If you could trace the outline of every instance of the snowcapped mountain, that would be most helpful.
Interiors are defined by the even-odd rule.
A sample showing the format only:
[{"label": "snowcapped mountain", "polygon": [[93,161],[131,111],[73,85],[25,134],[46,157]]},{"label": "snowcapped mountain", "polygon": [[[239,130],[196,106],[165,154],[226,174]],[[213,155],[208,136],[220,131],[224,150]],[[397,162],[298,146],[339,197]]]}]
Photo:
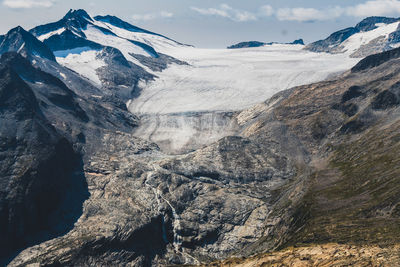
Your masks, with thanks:
[{"label": "snowcapped mountain", "polygon": [[[114,16],[90,16],[85,10],[71,10],[59,21],[35,27],[27,32],[19,28],[0,38],[0,53],[11,51],[19,51],[31,57],[35,66],[59,78],[78,95],[82,95],[86,98],[94,97],[99,100],[118,102],[118,106],[128,107],[130,112],[142,116],[142,122],[136,132],[138,136],[144,137],[177,151],[197,139],[195,146],[216,140],[226,135],[234,126],[229,123],[230,113],[242,110],[269,98],[277,92],[293,87],[323,80],[343,72],[355,65],[359,57],[368,55],[395,47],[398,43],[399,23],[398,19],[375,17],[365,19],[356,26],[335,33],[325,40],[316,42],[305,47],[301,45],[270,43],[257,43],[255,48],[251,43],[243,43],[237,47],[249,46],[249,49],[201,49],[182,44],[164,36],[132,25]],[[295,44],[302,44],[299,39]],[[22,33],[14,35],[14,31]],[[206,136],[199,136],[206,132]]]},{"label": "snowcapped mountain", "polygon": [[[89,80],[94,86],[109,88],[126,97],[130,96],[140,80],[146,81],[154,78],[154,72],[164,69],[171,62],[179,62],[161,53],[173,48],[186,46],[161,35],[134,26],[114,16],[101,16],[91,17],[85,10],[70,10],[62,19],[56,22],[38,26],[29,31],[47,46],[54,54],[58,63],[78,73]],[[156,64],[159,68],[151,68]]]},{"label": "snowcapped mountain", "polygon": [[347,28],[336,32],[332,34],[327,38],[307,45],[305,49],[315,52],[344,53],[351,57],[360,58],[376,53],[392,49],[398,47],[400,42],[400,18],[373,17],[369,17],[360,22],[354,27]]},{"label": "snowcapped mountain", "polygon": [[78,48],[93,49],[97,49],[109,46],[117,48],[122,52],[127,59],[136,60],[129,54],[140,54],[153,57],[158,57],[157,51],[162,52],[163,48],[175,47],[184,45],[161,35],[134,26],[114,16],[97,16],[93,18],[85,10],[70,10],[62,19],[56,22],[36,27],[29,31],[57,53],[63,53],[59,51],[64,51]]}]

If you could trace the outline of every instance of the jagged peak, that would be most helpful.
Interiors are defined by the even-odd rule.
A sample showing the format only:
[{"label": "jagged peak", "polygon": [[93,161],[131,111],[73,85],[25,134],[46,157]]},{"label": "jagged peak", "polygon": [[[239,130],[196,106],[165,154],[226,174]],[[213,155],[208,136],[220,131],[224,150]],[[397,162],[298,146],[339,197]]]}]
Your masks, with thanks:
[{"label": "jagged peak", "polygon": [[27,31],[21,26],[16,26],[18,27],[13,28],[8,31],[6,35],[4,35],[4,39],[16,38],[16,36],[21,36],[20,38],[25,41],[30,41],[37,38]]},{"label": "jagged peak", "polygon": [[6,35],[8,35],[15,32],[20,33],[25,33],[27,32],[23,27],[18,25],[17,27],[10,29]]},{"label": "jagged peak", "polygon": [[93,21],[92,17],[84,10],[82,9],[73,10],[75,9],[70,9],[66,15],[65,14],[64,19],[78,18],[82,18],[86,19],[90,21]]},{"label": "jagged peak", "polygon": [[8,33],[2,38],[2,42],[0,44],[0,54],[7,52],[18,52],[26,53],[39,56],[50,60],[55,61],[55,58],[52,52],[44,43],[37,39],[34,35],[27,31],[21,26],[18,26],[8,31]]}]

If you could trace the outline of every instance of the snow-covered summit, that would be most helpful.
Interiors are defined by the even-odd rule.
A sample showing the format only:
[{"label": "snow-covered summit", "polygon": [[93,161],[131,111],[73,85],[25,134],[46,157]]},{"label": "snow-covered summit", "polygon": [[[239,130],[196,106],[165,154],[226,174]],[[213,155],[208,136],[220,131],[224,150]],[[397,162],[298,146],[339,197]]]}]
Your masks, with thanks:
[{"label": "snow-covered summit", "polygon": [[114,16],[100,16],[92,17],[85,10],[70,10],[60,21],[38,26],[30,30],[32,34],[45,43],[54,51],[62,51],[79,47],[87,47],[96,48],[109,46],[118,49],[129,59],[131,53],[154,57],[158,56],[157,51],[162,52],[163,48],[174,47],[183,45],[167,37],[140,28],[130,24]]},{"label": "snow-covered summit", "polygon": [[163,54],[172,49],[186,46],[162,35],[137,27],[114,16],[97,16],[93,17],[83,10],[71,10],[59,21],[38,26],[29,31],[47,46],[55,55],[58,63],[75,71],[91,81],[94,85],[104,87],[127,87],[123,90],[131,91],[139,79],[145,80],[153,75],[154,71],[150,68],[148,64],[161,64],[166,65],[166,60]]},{"label": "snow-covered summit", "polygon": [[360,22],[354,27],[350,27],[336,32],[332,34],[326,39],[317,41],[306,46],[306,49],[315,52],[342,53],[348,54],[350,57],[361,58],[376,53],[392,49],[398,47],[400,42],[400,26],[399,28],[400,18],[374,17],[368,17]]}]

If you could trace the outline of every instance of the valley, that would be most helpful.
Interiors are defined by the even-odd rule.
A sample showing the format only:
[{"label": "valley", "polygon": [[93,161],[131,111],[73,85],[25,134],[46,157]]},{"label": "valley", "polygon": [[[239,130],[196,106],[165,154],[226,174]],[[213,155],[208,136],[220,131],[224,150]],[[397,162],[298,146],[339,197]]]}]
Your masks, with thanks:
[{"label": "valley", "polygon": [[18,26],[0,38],[0,153],[1,165],[0,186],[0,264],[10,266],[168,266],[172,265],[257,266],[276,264],[332,265],[357,263],[388,266],[398,263],[400,190],[398,186],[399,172],[400,57],[398,19],[379,17],[367,18],[354,27],[334,33],[326,39],[308,45],[271,43],[259,47],[231,49],[203,49],[190,46],[130,24],[114,16],[90,16],[85,10],[70,10],[61,20],[26,30]]}]

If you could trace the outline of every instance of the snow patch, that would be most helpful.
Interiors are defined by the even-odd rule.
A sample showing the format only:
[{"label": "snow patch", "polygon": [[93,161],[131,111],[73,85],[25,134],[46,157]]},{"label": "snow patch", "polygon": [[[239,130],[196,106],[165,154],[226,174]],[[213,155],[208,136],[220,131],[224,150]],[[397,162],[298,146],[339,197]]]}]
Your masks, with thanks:
[{"label": "snow patch", "polygon": [[50,32],[49,32],[45,34],[43,34],[37,37],[40,41],[43,41],[49,38],[54,35],[58,35],[62,34],[65,30],[65,28],[60,28],[60,29]]},{"label": "snow patch", "polygon": [[138,61],[130,55],[131,53],[149,56],[146,50],[134,44],[128,40],[117,36],[109,35],[105,34],[101,31],[95,27],[88,25],[87,29],[83,31],[86,36],[88,40],[95,42],[104,46],[108,46],[116,48],[121,51],[126,59],[135,63]]},{"label": "snow patch", "polygon": [[71,54],[80,54],[84,52],[93,50],[93,48],[87,47],[77,47],[79,48],[70,49],[66,50],[54,51],[54,55],[59,58],[64,58]]},{"label": "snow patch", "polygon": [[121,28],[115,26],[107,22],[95,21],[95,25],[108,29],[118,36],[127,39],[144,43],[154,48],[157,52],[167,53],[171,49],[179,47],[185,47],[174,41],[164,37],[157,35],[141,32],[134,32]]},{"label": "snow patch", "polygon": [[96,72],[98,68],[106,66],[104,60],[97,58],[98,50],[91,50],[89,51],[84,51],[79,54],[69,54],[65,57],[57,57],[57,62],[62,65],[73,70],[94,83],[95,85],[100,86],[102,84]]},{"label": "snow patch", "polygon": [[59,71],[60,76],[65,80],[67,79],[67,77],[64,73],[60,72]]},{"label": "snow patch", "polygon": [[[386,40],[390,34],[396,31],[398,27],[400,22],[394,22],[396,23],[387,24],[383,24],[379,27],[375,29],[370,31],[357,33],[348,38],[347,40],[343,42],[342,47],[343,45],[343,51],[348,54],[351,54],[355,52],[363,45],[365,45],[376,39],[380,37],[384,37]],[[375,25],[378,26],[379,23]]]}]

